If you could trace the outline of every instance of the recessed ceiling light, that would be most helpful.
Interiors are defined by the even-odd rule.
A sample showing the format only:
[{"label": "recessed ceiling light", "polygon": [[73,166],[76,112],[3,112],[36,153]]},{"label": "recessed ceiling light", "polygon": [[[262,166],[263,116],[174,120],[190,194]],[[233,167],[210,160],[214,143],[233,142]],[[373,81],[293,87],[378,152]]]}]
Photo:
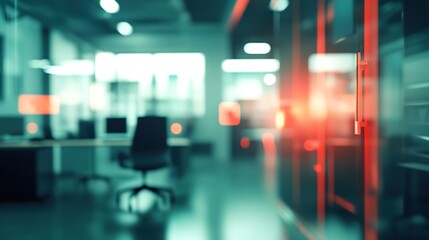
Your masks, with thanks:
[{"label": "recessed ceiling light", "polygon": [[133,29],[132,25],[127,22],[119,22],[117,25],[117,30],[120,34],[124,36],[128,36],[132,34],[133,33]]},{"label": "recessed ceiling light", "polygon": [[115,1],[117,0],[100,0],[99,5],[100,3],[101,8],[108,13],[113,14],[119,12],[120,8],[119,4]]},{"label": "recessed ceiling light", "polygon": [[271,10],[279,12],[284,11],[289,5],[289,0],[271,0],[270,5]]},{"label": "recessed ceiling light", "polygon": [[271,50],[271,46],[267,43],[248,43],[244,45],[244,49],[245,53],[250,54],[266,54],[270,52]]},{"label": "recessed ceiling light", "polygon": [[270,73],[269,73],[265,75],[263,79],[264,83],[269,86],[271,86],[275,84],[276,84],[277,80],[277,78],[274,74]]},{"label": "recessed ceiling light", "polygon": [[274,72],[278,71],[280,65],[278,60],[276,59],[227,59],[222,62],[222,70],[225,72],[263,72],[267,73]]}]

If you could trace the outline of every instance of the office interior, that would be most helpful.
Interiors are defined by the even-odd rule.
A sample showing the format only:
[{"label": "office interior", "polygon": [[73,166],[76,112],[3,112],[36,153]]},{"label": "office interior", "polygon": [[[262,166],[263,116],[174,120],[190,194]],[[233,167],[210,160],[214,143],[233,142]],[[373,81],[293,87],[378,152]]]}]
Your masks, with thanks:
[{"label": "office interior", "polygon": [[427,239],[429,235],[429,197],[426,184],[429,178],[429,114],[428,110],[429,2],[403,0],[40,0],[0,0],[0,239],[17,239],[214,240],[289,240],[311,239],[342,240]]}]

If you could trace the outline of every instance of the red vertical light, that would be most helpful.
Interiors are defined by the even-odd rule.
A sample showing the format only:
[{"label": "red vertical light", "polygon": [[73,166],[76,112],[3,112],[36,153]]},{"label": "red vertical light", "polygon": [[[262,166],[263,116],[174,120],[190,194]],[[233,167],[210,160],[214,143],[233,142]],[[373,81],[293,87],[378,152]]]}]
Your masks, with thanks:
[{"label": "red vertical light", "polygon": [[378,236],[376,227],[378,219],[378,191],[379,187],[378,176],[379,169],[378,162],[378,0],[364,0],[364,59],[368,64],[364,72],[364,78],[370,87],[372,91],[365,91],[370,94],[364,94],[364,118],[368,124],[364,127],[364,238],[367,240],[377,240]]},{"label": "red vertical light", "polygon": [[[301,42],[300,29],[300,25],[301,21],[300,16],[300,1],[294,1],[292,5],[292,64],[291,68],[292,72],[291,77],[292,75],[292,99],[291,114],[295,116],[295,119],[304,113],[300,104],[299,104],[303,96],[302,92],[300,75],[301,65],[300,60],[301,62],[300,40]],[[293,201],[296,206],[300,206],[300,150],[301,150],[299,134],[298,134],[293,138],[292,147],[292,184]],[[293,127],[295,131],[299,131],[297,122],[293,122],[295,123]]]},{"label": "red vertical light", "polygon": [[[325,222],[326,190],[326,130],[325,117],[318,119],[317,130],[318,145],[317,148],[317,167],[316,171],[317,177],[317,210],[319,233],[321,239],[325,238],[323,232]],[[326,53],[326,17],[325,0],[318,0],[317,21],[317,52],[320,56]],[[324,82],[325,77],[324,73],[321,72],[317,74],[317,81],[320,82],[320,81]],[[326,106],[321,106],[325,108],[321,111],[326,113]]]}]

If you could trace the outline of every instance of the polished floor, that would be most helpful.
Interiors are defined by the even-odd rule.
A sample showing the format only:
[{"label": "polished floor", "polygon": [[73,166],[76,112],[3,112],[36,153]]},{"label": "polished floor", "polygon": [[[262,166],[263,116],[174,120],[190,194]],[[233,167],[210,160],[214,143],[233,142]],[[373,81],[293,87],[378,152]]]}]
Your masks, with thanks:
[{"label": "polished floor", "polygon": [[185,174],[181,177],[173,176],[166,171],[154,174],[155,177],[149,178],[149,183],[171,184],[175,189],[177,197],[173,205],[166,204],[156,198],[150,192],[144,192],[135,200],[131,202],[132,210],[127,210],[127,197],[125,193],[119,205],[115,203],[114,194],[118,189],[138,184],[141,179],[115,178],[111,186],[95,181],[85,185],[79,185],[75,178],[64,177],[56,181],[55,194],[52,198],[41,202],[0,203],[0,239],[15,240],[70,240],[102,239],[129,240],[145,239],[154,240],[279,240],[292,239],[286,237],[277,209],[274,195],[273,160],[262,157],[255,159],[242,159],[228,163],[220,163],[205,157],[193,157]]}]

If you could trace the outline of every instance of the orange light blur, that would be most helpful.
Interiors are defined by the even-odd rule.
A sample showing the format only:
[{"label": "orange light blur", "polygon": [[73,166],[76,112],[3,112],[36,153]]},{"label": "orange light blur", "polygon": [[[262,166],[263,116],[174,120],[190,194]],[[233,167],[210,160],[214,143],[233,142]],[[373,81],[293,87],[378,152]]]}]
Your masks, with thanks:
[{"label": "orange light blur", "polygon": [[302,106],[295,105],[293,106],[292,106],[291,110],[291,114],[297,118],[300,119],[304,117],[304,110]]},{"label": "orange light blur", "polygon": [[250,147],[250,140],[246,137],[242,137],[240,140],[240,146],[244,149],[246,149]]},{"label": "orange light blur", "polygon": [[45,115],[58,114],[60,111],[60,102],[58,97],[50,95],[20,95],[18,101],[18,110],[20,114],[31,115],[31,114],[38,115]]},{"label": "orange light blur", "polygon": [[304,143],[304,149],[307,151],[314,151],[316,150],[318,146],[318,142],[313,140],[306,140]]},{"label": "orange light blur", "polygon": [[232,29],[237,25],[245,11],[248,5],[249,1],[250,0],[236,0],[236,2],[232,11],[229,22],[229,28]]},{"label": "orange light blur", "polygon": [[316,173],[320,173],[322,171],[322,167],[318,164],[316,164],[316,166],[315,164],[313,168]]},{"label": "orange light blur", "polygon": [[326,101],[324,97],[320,94],[312,94],[314,95],[310,96],[310,104],[311,114],[317,119],[325,119],[327,114],[326,105]]},{"label": "orange light blur", "polygon": [[181,124],[179,123],[173,123],[172,125],[171,123],[170,130],[174,135],[178,135],[181,134],[183,129]]},{"label": "orange light blur", "polygon": [[35,122],[31,122],[27,124],[26,128],[28,133],[33,134],[37,133],[38,131],[38,126]]},{"label": "orange light blur", "polygon": [[276,152],[276,147],[274,135],[271,133],[264,133],[262,136],[262,142],[265,153],[265,154],[270,155],[274,155]]},{"label": "orange light blur", "polygon": [[277,129],[282,129],[285,125],[285,113],[283,111],[279,110],[276,112],[275,123]]},{"label": "orange light blur", "polygon": [[337,205],[340,206],[346,210],[352,213],[355,213],[356,211],[356,209],[354,205],[350,202],[338,196],[335,196],[334,200]]},{"label": "orange light blur", "polygon": [[221,102],[219,106],[219,124],[225,126],[236,126],[240,124],[240,104],[233,102]]}]

